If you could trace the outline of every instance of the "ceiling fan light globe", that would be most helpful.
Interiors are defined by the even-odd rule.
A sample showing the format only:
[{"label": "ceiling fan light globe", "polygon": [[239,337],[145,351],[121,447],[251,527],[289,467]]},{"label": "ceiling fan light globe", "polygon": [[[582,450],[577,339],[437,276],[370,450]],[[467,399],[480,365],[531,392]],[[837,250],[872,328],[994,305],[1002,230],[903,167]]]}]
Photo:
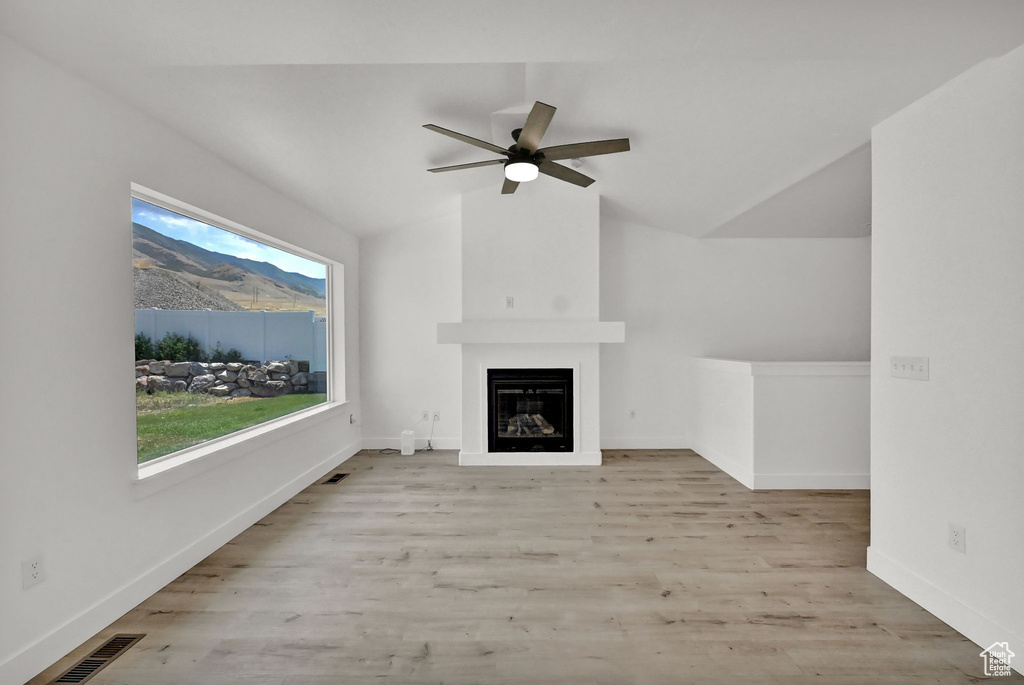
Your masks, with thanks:
[{"label": "ceiling fan light globe", "polygon": [[534,180],[538,177],[539,173],[538,167],[535,163],[526,161],[520,161],[518,162],[510,162],[505,165],[505,177],[509,180],[516,182],[528,182]]}]

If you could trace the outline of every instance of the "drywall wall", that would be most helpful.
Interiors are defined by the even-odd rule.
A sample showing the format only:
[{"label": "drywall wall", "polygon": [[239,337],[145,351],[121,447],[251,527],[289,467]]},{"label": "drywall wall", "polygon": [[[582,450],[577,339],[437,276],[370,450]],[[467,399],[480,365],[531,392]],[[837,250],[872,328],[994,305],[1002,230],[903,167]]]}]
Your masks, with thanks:
[{"label": "drywall wall", "polygon": [[[1024,267],[1024,46],[1002,58],[982,63],[873,129],[872,417],[872,526],[868,568],[983,647],[1006,639],[1019,656],[1024,646],[1024,584],[1020,583],[1024,559],[1024,458]],[[928,382],[890,378],[887,365],[892,355],[918,355],[930,358]],[[966,528],[966,555],[956,552],[947,545],[950,522]]]},{"label": "drywall wall", "polygon": [[[406,227],[363,239],[360,244],[361,306],[360,338],[364,417],[364,445],[369,448],[399,447],[401,430],[412,429],[416,435],[418,449],[425,446],[432,427],[434,448],[458,449],[461,430],[461,358],[459,345],[437,345],[437,322],[461,320],[461,235],[460,216],[457,212],[443,219]],[[421,411],[441,410],[441,421],[421,421]]]},{"label": "drywall wall", "polygon": [[[543,176],[534,183],[522,184],[515,195],[501,195],[496,187],[488,187],[464,194],[462,198],[462,255],[463,321],[563,319],[597,321],[599,309],[599,195],[593,190],[587,190]],[[506,299],[513,296],[513,308],[506,307]]]},{"label": "drywall wall", "polygon": [[626,321],[626,344],[602,346],[602,447],[689,447],[689,417],[683,407],[690,406],[689,358],[712,357],[766,361],[864,361],[869,353],[870,279],[870,238],[845,239],[703,240],[618,221],[603,221],[601,248],[601,319]]},{"label": "drywall wall", "polygon": [[869,485],[869,362],[756,362],[708,358],[691,359],[689,396],[690,442],[691,448],[750,489],[867,489]]},{"label": "drywall wall", "polygon": [[[1,309],[0,358],[62,361],[51,372],[103,379],[90,385],[90,395],[54,392],[47,383],[23,383],[0,394],[2,429],[0,468],[0,683],[22,683],[262,517],[358,448],[360,427],[348,423],[349,412],[359,415],[358,350],[358,243],[348,233],[257,182],[171,130],[0,35],[0,201],[3,244],[0,254]],[[133,317],[130,185],[132,181],[345,264],[344,284],[333,283],[332,297],[344,297],[345,316],[331,319],[333,334],[346,343],[335,347],[337,371],[347,370],[348,403],[292,424],[286,434],[271,432],[230,448],[215,468],[160,489],[136,486],[135,405],[131,370]],[[40,554],[45,555],[46,581],[23,591],[20,561]]]},{"label": "drywall wall", "polygon": [[691,360],[688,394],[691,399],[688,414],[689,432],[688,445],[702,456],[748,488],[754,488],[754,377],[749,371],[749,364],[704,358]]},{"label": "drywall wall", "polygon": [[[869,356],[870,239],[700,240],[642,226],[604,220],[600,231],[600,319],[626,322],[626,344],[601,345],[601,447],[690,447],[688,404],[690,397],[689,358],[713,356],[775,361],[863,361]],[[370,446],[396,446],[397,431],[415,421],[415,411],[460,400],[457,346],[437,345],[430,323],[459,320],[459,274],[461,267],[458,218],[449,221],[410,227],[362,242],[363,307],[362,340],[364,402],[369,402],[364,433]],[[444,411],[434,434],[457,439],[462,427],[448,422],[459,415]],[[530,278],[529,267],[522,267],[521,278]],[[410,334],[397,334],[404,322]],[[429,289],[430,297],[421,297],[420,288]],[[426,436],[421,426],[416,426],[417,437]]]}]

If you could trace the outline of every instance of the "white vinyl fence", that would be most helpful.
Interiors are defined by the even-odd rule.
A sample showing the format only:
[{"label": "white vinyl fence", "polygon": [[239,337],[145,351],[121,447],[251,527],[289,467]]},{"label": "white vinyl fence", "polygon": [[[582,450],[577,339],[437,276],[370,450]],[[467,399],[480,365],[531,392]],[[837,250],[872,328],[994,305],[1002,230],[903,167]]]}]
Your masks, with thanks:
[{"label": "white vinyl fence", "polygon": [[155,345],[169,332],[195,337],[206,352],[210,352],[219,342],[221,349],[237,348],[242,354],[243,358],[260,362],[289,359],[298,361],[309,360],[311,372],[327,371],[327,317],[318,316],[311,310],[304,312],[290,312],[136,309],[135,314],[135,333],[148,335]]}]

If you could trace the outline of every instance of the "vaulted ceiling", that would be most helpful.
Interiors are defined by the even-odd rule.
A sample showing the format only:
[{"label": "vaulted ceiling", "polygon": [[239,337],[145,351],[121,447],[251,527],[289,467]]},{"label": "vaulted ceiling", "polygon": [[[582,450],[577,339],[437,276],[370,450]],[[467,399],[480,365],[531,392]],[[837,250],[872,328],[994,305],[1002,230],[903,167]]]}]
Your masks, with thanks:
[{"label": "vaulted ceiling", "polygon": [[[266,183],[362,236],[454,212],[460,192],[483,187],[501,188],[500,166],[437,175],[425,173],[428,167],[489,159],[490,155],[420,128],[430,122],[507,146],[508,112],[540,99],[559,109],[545,139],[546,144],[629,136],[631,152],[584,160],[583,171],[598,181],[584,192],[600,192],[604,214],[657,228],[707,237],[854,237],[870,233],[870,127],[974,65],[1024,44],[1024,3],[1020,0],[647,0],[431,0],[289,0],[4,0],[0,5],[0,30],[45,57],[78,73],[164,122]],[[543,192],[544,177],[518,191]]]}]

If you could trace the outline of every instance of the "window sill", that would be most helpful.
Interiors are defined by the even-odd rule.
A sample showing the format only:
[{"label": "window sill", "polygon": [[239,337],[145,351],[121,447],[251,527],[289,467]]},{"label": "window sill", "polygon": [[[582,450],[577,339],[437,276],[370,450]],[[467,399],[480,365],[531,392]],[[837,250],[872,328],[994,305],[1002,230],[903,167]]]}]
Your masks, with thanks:
[{"label": "window sill", "polygon": [[133,481],[133,489],[136,500],[143,499],[166,488],[218,467],[237,458],[251,453],[254,447],[262,448],[323,421],[343,415],[347,401],[333,401],[230,434],[181,451],[166,458],[140,465],[137,470],[137,477]]}]

